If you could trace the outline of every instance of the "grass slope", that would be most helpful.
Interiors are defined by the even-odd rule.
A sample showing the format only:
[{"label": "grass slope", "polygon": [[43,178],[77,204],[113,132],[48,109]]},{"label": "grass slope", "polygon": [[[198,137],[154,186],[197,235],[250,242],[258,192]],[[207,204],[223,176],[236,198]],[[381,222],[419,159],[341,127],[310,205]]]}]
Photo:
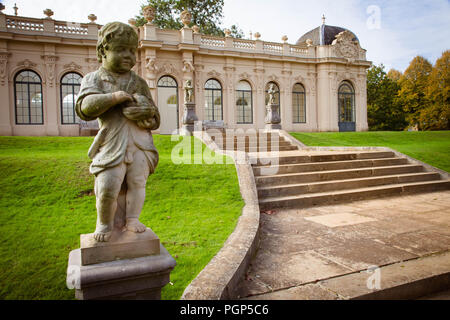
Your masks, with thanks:
[{"label": "grass slope", "polygon": [[[86,154],[93,139],[84,137],[71,138],[57,137],[0,137],[0,243],[0,299],[74,299],[74,292],[66,288],[65,279],[69,251],[79,247],[79,234],[94,232],[96,219],[95,198],[92,194],[94,179],[88,172],[89,160]],[[233,231],[244,204],[241,197],[235,167],[231,164],[174,164],[171,160],[172,148],[179,142],[171,140],[170,136],[155,136],[155,144],[160,154],[160,161],[154,175],[150,176],[147,185],[147,197],[140,220],[156,232],[167,249],[176,260],[177,265],[171,275],[172,285],[167,285],[162,292],[162,299],[178,299],[186,287],[220,249],[229,235]],[[190,138],[192,147],[191,154],[198,158],[202,153],[193,147],[194,138]]]},{"label": "grass slope", "polygon": [[433,131],[411,132],[404,131],[402,132],[344,132],[300,133],[291,133],[296,139],[309,146],[376,146],[389,147],[414,158],[446,171],[450,173],[450,131]]}]

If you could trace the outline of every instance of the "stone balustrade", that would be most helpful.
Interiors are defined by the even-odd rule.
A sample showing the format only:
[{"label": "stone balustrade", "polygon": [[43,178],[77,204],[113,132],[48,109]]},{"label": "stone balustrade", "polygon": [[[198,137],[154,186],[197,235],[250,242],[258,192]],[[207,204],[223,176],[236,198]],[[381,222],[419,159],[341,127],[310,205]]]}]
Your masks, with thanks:
[{"label": "stone balustrade", "polygon": [[72,37],[92,39],[97,39],[98,31],[101,26],[94,23],[79,23],[63,21],[59,21],[48,18],[39,19],[35,18],[17,16],[3,15],[3,19],[0,19],[0,31],[5,31],[13,33],[28,34],[26,33],[35,34],[45,34],[46,36],[51,35],[62,37]]},{"label": "stone balustrade", "polygon": [[[199,46],[200,48],[225,50],[245,52],[251,52],[274,55],[301,57],[315,57],[315,52],[313,48],[292,45],[287,43],[266,42],[258,39],[254,40],[242,39],[230,37],[222,37],[212,36],[195,33],[185,33],[191,40],[187,40],[183,34],[183,30],[190,30],[192,29],[172,30],[162,30],[153,25],[146,25],[139,28],[140,39],[160,42],[170,44],[189,42]],[[2,19],[0,19],[0,31],[5,31],[14,33],[52,35],[60,37],[91,39],[97,39],[97,35],[100,25],[93,23],[78,23],[54,20],[50,18],[36,18],[2,15]]]}]

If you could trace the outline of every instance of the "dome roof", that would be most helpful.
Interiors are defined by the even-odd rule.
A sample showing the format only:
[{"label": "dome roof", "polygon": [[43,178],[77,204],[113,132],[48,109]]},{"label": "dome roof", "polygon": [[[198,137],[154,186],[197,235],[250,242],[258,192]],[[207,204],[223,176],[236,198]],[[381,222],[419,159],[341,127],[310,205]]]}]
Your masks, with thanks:
[{"label": "dome roof", "polygon": [[[300,45],[305,43],[307,39],[311,39],[313,41],[313,45],[330,45],[334,41],[336,36],[341,32],[346,31],[347,29],[335,26],[330,26],[324,24],[306,33],[297,41],[296,45]],[[359,40],[355,34],[349,30],[353,34],[354,38],[353,40],[359,42]]]}]

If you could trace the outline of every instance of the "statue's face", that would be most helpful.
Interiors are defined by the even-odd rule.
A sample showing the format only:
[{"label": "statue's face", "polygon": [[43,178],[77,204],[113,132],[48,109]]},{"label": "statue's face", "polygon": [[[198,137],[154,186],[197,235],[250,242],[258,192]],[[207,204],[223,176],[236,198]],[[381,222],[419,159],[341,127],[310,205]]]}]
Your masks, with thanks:
[{"label": "statue's face", "polygon": [[136,57],[135,55],[137,46],[136,42],[126,37],[122,37],[118,39],[114,39],[104,50],[103,63],[103,67],[110,71],[117,73],[123,73],[127,72],[132,69],[136,62]]}]

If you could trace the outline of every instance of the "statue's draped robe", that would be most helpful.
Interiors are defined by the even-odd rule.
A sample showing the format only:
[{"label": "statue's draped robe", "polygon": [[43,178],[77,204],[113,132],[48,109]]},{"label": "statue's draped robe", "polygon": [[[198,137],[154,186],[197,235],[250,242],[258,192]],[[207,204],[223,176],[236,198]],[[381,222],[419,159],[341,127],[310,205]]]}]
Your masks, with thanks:
[{"label": "statue's draped robe", "polygon": [[102,67],[96,71],[88,74],[83,79],[76,103],[76,112],[81,119],[87,121],[98,119],[100,129],[91,146],[88,153],[89,157],[93,160],[90,168],[90,172],[95,175],[108,168],[116,166],[124,161],[127,154],[127,149],[128,145],[134,143],[136,147],[145,153],[151,173],[153,173],[158,163],[158,153],[154,145],[152,135],[150,130],[141,128],[133,121],[126,118],[122,113],[122,109],[123,105],[116,105],[97,117],[86,115],[82,112],[81,107],[82,102],[85,97],[92,94],[104,94],[119,91],[124,91],[132,95],[137,94],[143,95],[147,97],[152,105],[155,105],[153,101],[148,87],[144,80],[137,75],[132,70],[128,83],[121,84],[105,69]]}]

